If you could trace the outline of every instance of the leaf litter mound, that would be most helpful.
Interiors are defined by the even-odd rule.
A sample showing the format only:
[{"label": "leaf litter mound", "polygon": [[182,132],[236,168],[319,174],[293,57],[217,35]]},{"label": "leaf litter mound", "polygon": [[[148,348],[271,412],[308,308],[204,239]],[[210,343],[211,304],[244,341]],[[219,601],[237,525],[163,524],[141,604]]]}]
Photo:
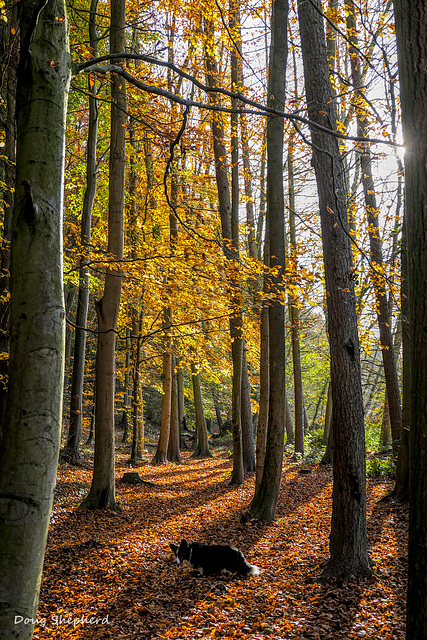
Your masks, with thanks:
[{"label": "leaf litter mound", "polygon": [[[45,560],[34,639],[162,639],[235,638],[249,639],[354,640],[361,638],[380,640],[404,640],[408,509],[406,505],[378,501],[390,491],[390,484],[383,480],[371,481],[368,486],[368,535],[370,554],[375,563],[375,572],[372,578],[318,581],[321,564],[328,558],[328,541],[331,511],[332,472],[323,466],[311,466],[312,472],[300,474],[301,466],[285,458],[282,484],[275,522],[268,524],[253,522],[241,524],[241,514],[252,499],[254,478],[249,476],[241,487],[230,487],[231,461],[225,453],[217,453],[213,459],[197,460],[184,453],[182,465],[167,464],[158,466],[143,463],[138,470],[145,483],[131,486],[118,481],[128,469],[124,456],[116,468],[116,492],[123,511],[117,514],[109,511],[75,511],[90,487],[91,468],[63,465],[59,470]],[[184,537],[190,541],[232,544],[242,551],[248,561],[261,569],[260,576],[240,579],[230,575],[198,576],[189,567],[176,565],[168,544]]]}]

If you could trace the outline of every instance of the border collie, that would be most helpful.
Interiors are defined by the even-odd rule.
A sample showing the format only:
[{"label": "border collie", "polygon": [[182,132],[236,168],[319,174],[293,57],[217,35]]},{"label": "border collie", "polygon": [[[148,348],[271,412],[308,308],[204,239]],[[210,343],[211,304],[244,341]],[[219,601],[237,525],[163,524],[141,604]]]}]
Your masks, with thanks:
[{"label": "border collie", "polygon": [[186,561],[202,575],[208,575],[221,572],[222,570],[226,570],[234,574],[241,576],[259,575],[259,568],[250,564],[246,561],[243,554],[237,549],[228,545],[208,545],[196,542],[189,543],[184,539],[182,539],[179,546],[171,543],[170,547],[175,556],[176,562],[178,565]]}]

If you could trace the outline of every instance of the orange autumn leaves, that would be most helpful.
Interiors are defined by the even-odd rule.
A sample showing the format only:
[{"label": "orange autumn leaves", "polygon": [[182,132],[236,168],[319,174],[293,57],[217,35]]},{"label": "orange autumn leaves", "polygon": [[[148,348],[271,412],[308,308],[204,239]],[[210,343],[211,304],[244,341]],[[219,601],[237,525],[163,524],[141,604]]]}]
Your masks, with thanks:
[{"label": "orange autumn leaves", "polygon": [[[252,497],[253,478],[248,478],[242,487],[229,487],[231,462],[224,451],[207,460],[192,460],[184,453],[184,465],[141,466],[138,470],[143,479],[155,483],[134,486],[117,483],[118,499],[125,510],[117,515],[106,512],[76,512],[75,508],[87,490],[91,472],[89,468],[74,469],[64,466],[59,474],[42,584],[36,638],[105,639],[168,638],[327,639],[375,638],[379,640],[403,639],[407,507],[377,502],[390,488],[383,482],[372,483],[369,488],[368,530],[371,556],[376,561],[376,573],[372,579],[316,583],[320,562],[327,558],[331,503],[331,471],[322,467],[313,467],[311,474],[299,475],[299,465],[286,460],[276,522],[266,525],[255,523],[240,525],[240,513]],[[188,540],[232,543],[243,551],[247,559],[261,567],[261,576],[241,580],[221,575],[206,578],[195,576],[189,568],[175,566],[168,542],[178,541],[185,536]],[[125,458],[120,456],[117,479],[126,471]]]}]

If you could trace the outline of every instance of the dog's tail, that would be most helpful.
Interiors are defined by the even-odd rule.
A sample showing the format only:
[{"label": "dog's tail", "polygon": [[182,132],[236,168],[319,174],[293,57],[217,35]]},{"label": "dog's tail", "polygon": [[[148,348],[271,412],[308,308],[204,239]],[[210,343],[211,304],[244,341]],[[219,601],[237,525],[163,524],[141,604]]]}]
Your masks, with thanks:
[{"label": "dog's tail", "polygon": [[246,560],[244,563],[244,567],[242,569],[242,574],[246,576],[255,576],[260,574],[260,571],[258,567],[254,565],[249,564]]}]

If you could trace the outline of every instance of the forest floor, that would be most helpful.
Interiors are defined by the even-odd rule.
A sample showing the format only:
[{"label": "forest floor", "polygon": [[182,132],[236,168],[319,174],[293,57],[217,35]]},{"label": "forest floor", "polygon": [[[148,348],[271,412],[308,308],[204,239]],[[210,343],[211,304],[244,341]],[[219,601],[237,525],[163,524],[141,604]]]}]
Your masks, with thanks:
[{"label": "forest floor", "polygon": [[[155,484],[129,485],[119,481],[128,468],[128,454],[118,454],[116,464],[116,495],[123,509],[122,513],[76,511],[77,506],[88,492],[91,480],[91,460],[79,467],[62,464],[59,471],[42,580],[39,609],[34,639],[192,639],[217,638],[330,640],[337,639],[404,640],[408,506],[378,501],[391,490],[390,483],[383,480],[370,480],[368,487],[368,537],[370,554],[375,563],[375,574],[368,579],[316,581],[322,563],[327,559],[331,508],[332,473],[330,468],[293,462],[290,457],[284,459],[283,478],[275,522],[240,524],[240,516],[253,494],[254,477],[248,477],[242,487],[229,486],[231,461],[226,451],[218,451],[212,459],[197,460],[184,453],[182,465],[150,466],[149,458],[136,469],[143,479]],[[261,575],[243,579],[228,576],[198,577],[188,567],[176,565],[169,547],[170,543],[182,539],[232,544],[244,552],[247,560],[260,568]],[[302,467],[312,473],[299,474]]]}]

